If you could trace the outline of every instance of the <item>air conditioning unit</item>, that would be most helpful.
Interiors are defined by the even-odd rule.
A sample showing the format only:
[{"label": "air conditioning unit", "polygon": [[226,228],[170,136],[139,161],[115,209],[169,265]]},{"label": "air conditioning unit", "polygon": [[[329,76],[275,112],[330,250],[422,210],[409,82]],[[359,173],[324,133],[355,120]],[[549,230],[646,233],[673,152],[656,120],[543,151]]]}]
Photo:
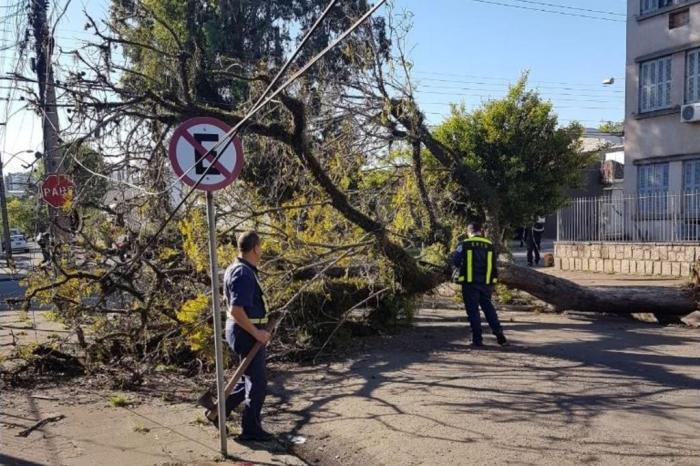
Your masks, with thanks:
[{"label": "air conditioning unit", "polygon": [[683,105],[681,109],[681,122],[687,123],[696,122],[700,122],[700,103],[692,103],[694,104]]}]

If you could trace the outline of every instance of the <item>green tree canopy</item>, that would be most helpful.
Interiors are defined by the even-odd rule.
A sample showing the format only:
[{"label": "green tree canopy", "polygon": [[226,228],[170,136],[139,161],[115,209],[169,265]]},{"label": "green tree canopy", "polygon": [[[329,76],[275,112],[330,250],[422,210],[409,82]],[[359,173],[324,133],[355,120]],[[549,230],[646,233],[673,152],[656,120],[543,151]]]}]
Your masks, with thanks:
[{"label": "green tree canopy", "polygon": [[[441,142],[463,158],[463,162],[481,176],[487,184],[493,187],[499,198],[501,208],[498,214],[498,222],[503,229],[512,228],[531,222],[535,215],[551,214],[566,201],[569,190],[580,182],[582,169],[590,163],[590,157],[581,154],[579,142],[584,129],[577,122],[565,127],[560,127],[551,103],[543,100],[537,92],[526,89],[528,77],[524,76],[519,82],[512,86],[505,98],[488,101],[472,112],[468,112],[463,106],[453,105],[451,115],[437,127],[434,134]],[[478,212],[483,212],[484,205],[471,205]]]}]

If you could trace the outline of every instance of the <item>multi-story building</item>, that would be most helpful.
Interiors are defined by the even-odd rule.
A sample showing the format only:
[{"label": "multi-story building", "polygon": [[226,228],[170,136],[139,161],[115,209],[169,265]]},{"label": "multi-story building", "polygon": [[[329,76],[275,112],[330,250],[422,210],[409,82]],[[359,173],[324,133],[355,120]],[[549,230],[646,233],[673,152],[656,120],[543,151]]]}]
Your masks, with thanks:
[{"label": "multi-story building", "polygon": [[28,191],[30,184],[30,172],[21,172],[19,173],[10,173],[5,176],[4,185],[5,183],[5,189],[8,194],[15,195],[23,195]]},{"label": "multi-story building", "polygon": [[625,156],[624,188],[627,195],[660,196],[672,193],[685,194],[700,192],[700,105],[694,108],[700,101],[700,0],[628,0],[626,80]]}]

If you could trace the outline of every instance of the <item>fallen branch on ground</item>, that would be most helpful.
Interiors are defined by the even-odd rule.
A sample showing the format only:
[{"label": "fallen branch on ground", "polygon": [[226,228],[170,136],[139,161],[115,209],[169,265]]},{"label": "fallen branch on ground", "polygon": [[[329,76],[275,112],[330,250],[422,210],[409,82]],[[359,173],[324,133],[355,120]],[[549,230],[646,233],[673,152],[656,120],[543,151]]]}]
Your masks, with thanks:
[{"label": "fallen branch on ground", "polygon": [[16,436],[19,437],[28,437],[31,432],[38,429],[51,422],[57,422],[65,418],[66,416],[62,414],[52,416],[48,417],[37,422],[33,425],[26,429],[19,432]]}]

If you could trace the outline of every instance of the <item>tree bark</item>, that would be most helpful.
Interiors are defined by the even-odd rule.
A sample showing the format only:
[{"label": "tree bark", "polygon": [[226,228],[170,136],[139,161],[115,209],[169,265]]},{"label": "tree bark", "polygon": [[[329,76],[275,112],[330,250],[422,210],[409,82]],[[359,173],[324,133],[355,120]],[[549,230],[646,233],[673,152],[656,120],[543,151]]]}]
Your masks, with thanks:
[{"label": "tree bark", "polygon": [[692,287],[682,288],[648,286],[644,287],[584,287],[565,279],[556,277],[514,264],[499,264],[499,281],[510,287],[522,290],[554,306],[559,310],[570,310],[627,315],[635,313],[651,313],[657,316],[684,316],[698,309],[696,292]]}]

